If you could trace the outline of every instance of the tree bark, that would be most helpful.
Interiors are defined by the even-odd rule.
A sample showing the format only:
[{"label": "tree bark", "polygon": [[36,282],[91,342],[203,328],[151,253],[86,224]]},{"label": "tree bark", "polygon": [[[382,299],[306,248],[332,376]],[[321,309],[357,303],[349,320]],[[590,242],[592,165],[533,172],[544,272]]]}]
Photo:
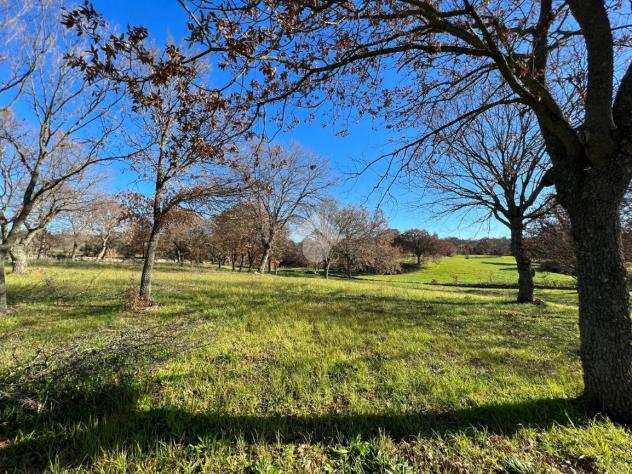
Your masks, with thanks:
[{"label": "tree bark", "polygon": [[74,240],[70,258],[71,258],[72,261],[75,261],[77,258],[78,248],[78,244],[76,240]]},{"label": "tree bark", "polygon": [[12,267],[13,273],[18,274],[24,273],[28,266],[28,260],[26,250],[23,245],[16,245],[11,248],[10,253],[12,263]]},{"label": "tree bark", "polygon": [[623,255],[619,211],[623,190],[618,196],[609,183],[602,179],[585,186],[580,200],[567,208],[570,217],[576,252],[579,301],[581,352],[586,400],[596,408],[606,412],[614,418],[628,423],[632,422],[632,322],[627,284],[627,274]]},{"label": "tree bark", "polygon": [[416,255],[417,259],[417,265],[420,265],[421,263],[421,254],[418,254]]},{"label": "tree bark", "polygon": [[516,262],[518,273],[518,288],[517,303],[532,303],[534,290],[533,272],[531,260],[524,246],[523,234],[524,226],[521,219],[511,223],[511,250]]},{"label": "tree bark", "polygon": [[6,312],[8,308],[7,303],[7,291],[5,275],[5,271],[6,251],[0,248],[0,313]]},{"label": "tree bark", "polygon": [[263,252],[261,260],[259,267],[259,272],[263,274],[264,273],[265,273],[270,254],[271,245],[267,243],[263,243]]},{"label": "tree bark", "polygon": [[154,224],[151,231],[144,257],[144,262],[141,277],[139,296],[148,302],[152,302],[151,293],[151,287],[153,271],[160,232],[160,230],[158,226]]},{"label": "tree bark", "polygon": [[328,279],[329,277],[330,268],[331,264],[331,260],[329,258],[326,262],[325,273],[325,278]]},{"label": "tree bark", "polygon": [[106,239],[102,239],[102,243],[100,251],[97,257],[97,260],[100,261],[104,260],[107,250],[108,240]]}]

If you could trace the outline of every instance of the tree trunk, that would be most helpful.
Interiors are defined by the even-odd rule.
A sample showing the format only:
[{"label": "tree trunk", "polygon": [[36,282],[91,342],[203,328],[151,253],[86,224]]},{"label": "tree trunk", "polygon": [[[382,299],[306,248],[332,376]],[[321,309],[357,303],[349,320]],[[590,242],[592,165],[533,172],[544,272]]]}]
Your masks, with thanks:
[{"label": "tree trunk", "polygon": [[70,258],[71,258],[72,261],[75,261],[77,258],[78,248],[78,244],[76,240],[74,240]]},{"label": "tree trunk", "polygon": [[416,255],[417,259],[417,265],[420,265],[421,263],[421,254],[418,254]]},{"label": "tree trunk", "polygon": [[144,262],[141,277],[139,296],[148,302],[152,302],[151,293],[151,283],[157,248],[159,239],[160,231],[159,226],[155,225],[152,228],[148,241],[144,257]]},{"label": "tree trunk", "polygon": [[240,257],[239,272],[243,272],[242,271],[244,263],[244,256],[243,253]]},{"label": "tree trunk", "polygon": [[5,271],[6,251],[0,249],[0,313],[6,312],[8,308],[7,303],[7,291],[5,275]]},{"label": "tree trunk", "polygon": [[534,274],[531,263],[531,259],[524,247],[523,234],[524,225],[521,218],[511,224],[511,249],[517,265],[518,275],[518,290],[517,303],[533,303],[534,284],[533,277]]},{"label": "tree trunk", "polygon": [[97,257],[97,260],[100,261],[104,260],[107,251],[107,247],[108,241],[106,240],[102,240],[101,250],[100,251]]},{"label": "tree trunk", "polygon": [[331,260],[328,259],[326,262],[325,273],[325,278],[328,279],[329,277],[330,268],[331,264]]},{"label": "tree trunk", "polygon": [[604,178],[584,187],[581,197],[575,205],[568,206],[576,252],[579,301],[581,348],[581,358],[583,369],[586,399],[597,409],[605,411],[614,418],[627,422],[632,422],[632,320],[630,310],[626,268],[623,257],[619,211],[621,200],[609,183],[603,184]]},{"label": "tree trunk", "polygon": [[28,264],[28,260],[26,250],[23,245],[16,245],[11,248],[10,253],[12,264],[13,273],[18,274],[24,273],[26,271]]},{"label": "tree trunk", "polygon": [[265,273],[270,254],[270,247],[272,247],[268,244],[266,242],[263,246],[263,253],[259,267],[259,272],[263,274],[264,273]]}]

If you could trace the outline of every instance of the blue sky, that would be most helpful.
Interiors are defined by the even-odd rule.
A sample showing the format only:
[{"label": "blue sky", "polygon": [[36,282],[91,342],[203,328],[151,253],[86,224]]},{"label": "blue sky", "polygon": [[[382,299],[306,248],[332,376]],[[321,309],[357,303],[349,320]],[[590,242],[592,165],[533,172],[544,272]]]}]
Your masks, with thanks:
[{"label": "blue sky", "polygon": [[[385,196],[383,190],[373,190],[380,174],[379,166],[372,168],[359,177],[354,176],[361,163],[376,157],[388,150],[389,135],[374,128],[368,119],[349,127],[349,133],[342,137],[337,135],[338,128],[334,126],[322,126],[331,122],[325,115],[308,123],[303,123],[287,133],[278,134],[275,139],[280,142],[296,141],[305,147],[327,158],[330,162],[332,171],[340,177],[340,183],[331,193],[343,203],[362,204],[374,209],[379,204],[388,217],[391,226],[402,230],[414,227],[420,227],[443,236],[478,237],[506,235],[505,227],[495,222],[484,224],[470,224],[472,220],[458,216],[435,218],[433,210],[423,206],[424,194],[423,189],[412,189],[402,182],[391,189],[391,197]],[[124,28],[127,24],[146,26],[158,46],[172,37],[178,43],[186,33],[185,28],[186,17],[175,0],[94,0],[95,7],[114,25]],[[115,186],[121,188],[127,185],[125,176],[111,177]]]}]

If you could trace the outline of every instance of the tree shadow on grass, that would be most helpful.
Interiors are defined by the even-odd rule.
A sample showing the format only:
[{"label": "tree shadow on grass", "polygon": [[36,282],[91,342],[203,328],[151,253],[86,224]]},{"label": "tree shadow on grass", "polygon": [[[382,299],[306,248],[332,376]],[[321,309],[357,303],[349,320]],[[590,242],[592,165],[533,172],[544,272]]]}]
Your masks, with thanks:
[{"label": "tree shadow on grass", "polygon": [[[38,416],[8,430],[3,429],[4,433],[0,448],[0,467],[7,469],[21,469],[38,470],[47,468],[53,460],[62,468],[88,467],[104,454],[135,450],[143,456],[151,457],[160,444],[173,443],[183,446],[198,444],[201,439],[210,439],[227,444],[243,441],[261,443],[319,443],[329,446],[345,444],[356,438],[367,440],[384,434],[397,442],[418,437],[434,437],[459,433],[467,435],[477,429],[484,430],[490,435],[511,435],[523,428],[546,430],[553,426],[567,426],[581,427],[591,420],[582,401],[578,399],[551,398],[512,403],[502,403],[434,412],[386,413],[336,413],[296,415],[269,413],[258,415],[242,415],[217,412],[195,413],[171,406],[140,410],[136,405],[137,392],[110,391],[105,406],[88,409],[83,407],[54,416]],[[29,434],[13,441],[19,431]],[[114,399],[118,399],[119,403],[110,403]]]}]

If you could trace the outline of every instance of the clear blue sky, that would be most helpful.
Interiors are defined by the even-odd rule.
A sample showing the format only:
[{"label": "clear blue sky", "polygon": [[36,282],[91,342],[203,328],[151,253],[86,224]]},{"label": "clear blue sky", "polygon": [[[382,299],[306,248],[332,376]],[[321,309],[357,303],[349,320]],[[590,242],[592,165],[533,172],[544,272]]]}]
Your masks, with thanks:
[{"label": "clear blue sky", "polygon": [[[391,226],[403,230],[414,227],[420,227],[443,236],[478,237],[507,235],[505,228],[497,223],[467,225],[473,220],[458,216],[435,218],[433,211],[422,205],[424,191],[420,189],[410,189],[407,185],[397,184],[391,191],[391,197],[385,196],[383,190],[373,190],[380,173],[379,166],[371,169],[358,178],[353,176],[360,163],[381,155],[388,148],[389,134],[374,129],[368,119],[349,127],[349,133],[343,137],[336,135],[337,127],[330,125],[322,126],[331,122],[324,115],[309,123],[301,124],[290,132],[277,135],[276,140],[282,142],[296,141],[305,147],[329,159],[333,172],[341,176],[341,183],[331,193],[343,203],[364,204],[373,209],[379,204],[388,217]],[[111,23],[122,29],[128,24],[145,26],[158,46],[171,38],[179,42],[186,33],[185,27],[186,17],[175,0],[94,0],[94,5]],[[122,187],[126,185],[124,176],[119,176],[113,180],[116,187]]]}]

